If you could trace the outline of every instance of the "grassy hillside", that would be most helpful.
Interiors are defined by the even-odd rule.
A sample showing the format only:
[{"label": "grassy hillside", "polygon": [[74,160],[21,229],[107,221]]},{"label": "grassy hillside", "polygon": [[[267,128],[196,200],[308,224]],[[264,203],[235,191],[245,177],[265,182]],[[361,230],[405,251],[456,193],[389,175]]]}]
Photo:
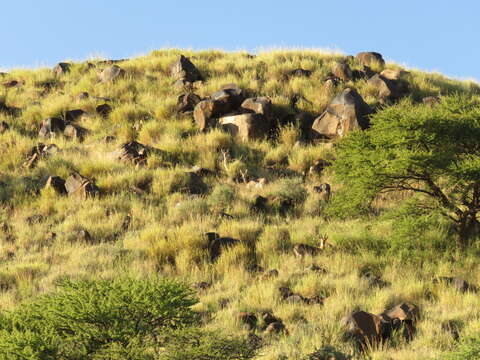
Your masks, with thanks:
[{"label": "grassy hillside", "polygon": [[[353,86],[376,112],[390,104],[382,102],[365,79],[343,81],[331,88],[324,86],[324,80],[343,56],[312,51],[271,51],[252,57],[245,53],[199,52],[164,50],[117,63],[125,72],[125,76],[113,82],[99,82],[98,73],[111,64],[95,60],[72,64],[69,73],[56,76],[51,69],[13,70],[0,78],[6,86],[0,86],[0,97],[7,106],[21,109],[16,114],[0,113],[0,119],[10,127],[0,137],[0,311],[15,309],[21,302],[54,290],[57,280],[67,277],[112,279],[126,275],[140,278],[167,277],[185,281],[193,286],[203,281],[211,285],[197,291],[200,302],[194,308],[201,313],[205,329],[246,336],[250,329],[238,319],[238,312],[271,312],[283,321],[289,333],[269,334],[255,330],[264,341],[256,359],[298,359],[325,347],[362,359],[351,340],[346,339],[339,319],[357,309],[378,313],[406,300],[419,306],[422,315],[413,338],[409,343],[400,335],[367,353],[373,359],[437,359],[457,348],[458,342],[475,335],[480,327],[480,299],[476,293],[461,293],[445,283],[432,281],[441,276],[459,276],[474,284],[480,284],[477,246],[459,253],[444,221],[434,218],[412,220],[400,205],[410,194],[395,193],[377,200],[369,214],[343,220],[325,216],[326,200],[313,189],[321,183],[331,183],[333,197],[338,187],[328,169],[320,173],[308,171],[319,160],[334,161],[335,155],[331,142],[303,142],[301,126],[288,118],[300,112],[319,116],[337,93]],[[219,129],[199,133],[190,113],[179,114],[177,100],[184,90],[176,88],[169,67],[182,54],[190,58],[205,79],[194,84],[194,92],[203,98],[218,90],[224,84],[235,83],[250,96],[269,96],[280,125],[273,138],[244,142]],[[456,94],[480,95],[478,84],[452,80],[440,75],[411,70],[406,76],[412,101],[421,102],[423,97]],[[76,122],[86,131],[83,141],[59,136],[52,139],[39,139],[38,134],[43,119],[62,116],[76,108],[87,112]],[[44,187],[49,176],[55,175],[65,179],[74,171],[96,182],[101,194],[85,199],[60,195]],[[131,139],[153,148],[143,166],[118,161],[112,153]],[[239,244],[223,252],[214,264],[209,259],[207,231],[241,240]],[[210,170],[203,178],[208,190],[203,195],[193,195],[183,190],[188,186],[185,173],[195,165]],[[322,236],[327,236],[331,245],[315,256],[295,257],[293,247],[301,242],[318,247]],[[278,287],[287,287],[306,298],[323,297],[323,305],[284,302]],[[58,145],[58,151],[27,166],[33,147],[40,143]],[[259,211],[253,207],[257,194],[270,199],[266,209]],[[299,68],[312,70],[311,76],[285,76],[286,72]],[[110,104],[112,111],[105,118],[95,110],[97,105]],[[249,181],[266,178],[265,185],[249,185]],[[267,270],[278,269],[278,276],[266,277]],[[355,60],[348,60],[353,70],[362,68]],[[399,65],[387,63],[386,69],[400,69]],[[289,200],[289,208],[282,206],[282,200]],[[376,63],[371,70],[383,70]],[[326,271],[314,270],[313,263]],[[85,91],[89,97],[79,97]]]}]

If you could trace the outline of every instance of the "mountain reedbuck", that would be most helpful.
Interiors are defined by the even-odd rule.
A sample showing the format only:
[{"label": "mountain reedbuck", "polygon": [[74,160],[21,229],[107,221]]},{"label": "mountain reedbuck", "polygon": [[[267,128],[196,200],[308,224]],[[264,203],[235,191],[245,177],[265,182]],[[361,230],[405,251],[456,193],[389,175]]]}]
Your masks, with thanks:
[{"label": "mountain reedbuck", "polygon": [[324,250],[327,245],[328,237],[327,235],[322,235],[319,240],[319,246],[313,246],[306,244],[297,244],[293,247],[293,251],[294,255],[298,258],[303,258],[307,255],[311,255],[312,256],[317,255],[320,251]]}]

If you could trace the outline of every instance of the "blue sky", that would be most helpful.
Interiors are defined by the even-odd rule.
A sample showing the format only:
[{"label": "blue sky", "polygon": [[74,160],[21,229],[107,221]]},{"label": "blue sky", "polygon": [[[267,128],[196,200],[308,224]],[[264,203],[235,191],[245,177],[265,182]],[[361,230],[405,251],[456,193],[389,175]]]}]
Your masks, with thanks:
[{"label": "blue sky", "polygon": [[146,53],[151,50],[166,47],[177,47],[199,49],[212,48],[230,50],[246,49],[252,52],[259,48],[280,47],[306,47],[338,49],[348,54],[354,54],[360,51],[379,51],[386,58],[411,67],[440,72],[456,77],[480,79],[480,26],[478,22],[480,2],[473,0],[399,0],[395,1],[365,0],[315,0],[278,1],[268,0],[202,0],[4,0],[1,7],[2,13],[0,24],[0,67],[52,65],[64,59],[82,60],[94,55],[100,55],[109,58],[122,58]]}]

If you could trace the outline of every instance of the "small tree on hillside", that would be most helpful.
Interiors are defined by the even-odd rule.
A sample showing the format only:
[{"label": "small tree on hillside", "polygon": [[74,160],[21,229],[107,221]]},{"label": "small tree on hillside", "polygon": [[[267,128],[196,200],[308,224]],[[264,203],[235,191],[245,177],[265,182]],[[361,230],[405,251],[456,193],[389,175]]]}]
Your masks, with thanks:
[{"label": "small tree on hillside", "polygon": [[338,143],[333,170],[342,187],[332,202],[329,212],[336,215],[349,216],[367,209],[378,195],[389,192],[407,191],[421,195],[421,207],[425,212],[436,210],[453,222],[459,245],[464,245],[477,233],[479,224],[477,216],[480,210],[480,104],[477,99],[460,96],[444,97],[440,104],[433,107],[412,104],[411,100],[406,100],[394,106],[385,108],[371,117],[371,129],[361,132],[354,132]]}]

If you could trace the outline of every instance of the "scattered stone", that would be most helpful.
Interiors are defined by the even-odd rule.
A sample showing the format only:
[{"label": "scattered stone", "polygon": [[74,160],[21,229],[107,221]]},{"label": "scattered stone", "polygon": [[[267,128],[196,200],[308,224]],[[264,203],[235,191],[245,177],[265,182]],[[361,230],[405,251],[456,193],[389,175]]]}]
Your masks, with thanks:
[{"label": "scattered stone", "polygon": [[60,62],[53,68],[53,73],[57,76],[59,76],[68,73],[70,70],[71,65],[70,63]]},{"label": "scattered stone", "polygon": [[386,101],[394,101],[399,99],[407,93],[407,83],[400,80],[391,80],[379,74],[376,74],[367,81],[367,84],[375,88],[378,96],[381,100]]},{"label": "scattered stone", "polygon": [[424,97],[422,100],[423,104],[424,104],[428,106],[432,107],[440,103],[440,97],[436,96],[431,96],[427,97]]},{"label": "scattered stone", "polygon": [[360,129],[365,129],[370,125],[367,117],[372,111],[359,94],[353,89],[348,88],[336,96],[329,105],[324,113],[313,122],[312,129],[315,136],[325,137],[329,140],[337,137],[341,137],[353,130]]},{"label": "scattered stone", "polygon": [[229,116],[220,117],[219,122],[223,129],[228,132],[244,141],[264,138],[271,128],[268,122],[263,115],[251,113]]},{"label": "scattered stone", "polygon": [[3,83],[1,84],[6,88],[12,88],[17,86],[22,85],[22,82],[15,80],[11,80]]},{"label": "scattered stone", "polygon": [[135,141],[130,141],[132,142],[125,143],[121,145],[120,149],[116,151],[117,158],[122,161],[131,163],[135,165],[145,165],[147,160],[148,154],[148,148],[144,145]]},{"label": "scattered stone", "polygon": [[2,134],[6,132],[8,129],[9,131],[9,126],[7,122],[3,121],[1,121],[0,124],[0,134]]},{"label": "scattered stone", "polygon": [[56,134],[61,133],[65,130],[65,124],[63,120],[59,118],[48,118],[44,120],[43,121],[39,132],[39,136],[45,138],[51,138],[56,136]]},{"label": "scattered stone", "polygon": [[109,82],[114,81],[121,77],[125,76],[125,70],[121,68],[117,65],[114,65],[106,68],[100,73],[99,78],[101,82]]},{"label": "scattered stone", "polygon": [[203,78],[198,70],[192,62],[188,58],[183,55],[180,55],[177,61],[170,66],[171,76],[178,80],[184,80],[192,83],[196,81],[203,80]]},{"label": "scattered stone", "polygon": [[76,196],[84,199],[88,197],[97,195],[100,191],[93,181],[83,176],[78,173],[73,173],[65,180],[65,187],[69,196]]},{"label": "scattered stone", "polygon": [[419,309],[417,305],[408,302],[404,302],[382,313],[382,316],[385,316],[390,319],[397,319],[401,321],[411,320],[412,321],[416,321],[419,319],[420,315]]},{"label": "scattered stone", "polygon": [[297,69],[296,69],[289,71],[285,74],[285,78],[287,79],[291,77],[310,77],[312,73],[312,71],[300,68],[299,68]]},{"label": "scattered stone", "polygon": [[240,312],[237,316],[240,322],[246,325],[247,325],[250,330],[254,330],[256,328],[257,324],[257,320],[258,320],[255,314],[246,312]]},{"label": "scattered stone", "polygon": [[379,74],[383,77],[389,80],[396,81],[401,80],[404,76],[408,74],[408,72],[403,70],[385,69]]},{"label": "scattered stone", "polygon": [[275,317],[272,313],[268,312],[263,312],[262,315],[262,319],[265,326],[265,327],[273,323],[278,322],[282,322],[279,318]]},{"label": "scattered stone", "polygon": [[198,289],[199,290],[206,290],[211,287],[211,283],[203,281],[202,281],[195,284],[194,283],[194,288]]},{"label": "scattered stone", "polygon": [[272,269],[263,273],[261,277],[262,280],[266,280],[274,278],[279,276],[279,274],[278,270],[274,269]]},{"label": "scattered stone", "polygon": [[224,249],[229,248],[236,245],[240,243],[239,240],[228,237],[221,237],[216,233],[210,232],[206,234],[208,238],[208,243],[210,258],[210,260],[212,263],[216,261],[221,254]]},{"label": "scattered stone", "polygon": [[338,351],[334,348],[330,346],[326,346],[308,355],[307,356],[306,360],[349,360],[352,358]]},{"label": "scattered stone", "polygon": [[89,98],[89,93],[87,92],[82,92],[76,96],[76,100],[79,101],[85,100]]},{"label": "scattered stone", "polygon": [[210,98],[217,101],[221,102],[223,104],[224,114],[235,110],[239,108],[245,99],[243,90],[239,88],[235,83],[231,83],[222,86],[219,90],[211,95]]},{"label": "scattered stone", "polygon": [[416,331],[415,324],[420,316],[419,309],[416,305],[409,303],[402,303],[389,310],[384,311],[380,316],[382,317],[384,326],[384,333],[386,337],[390,336],[394,330],[399,330],[403,328],[403,334],[404,338],[408,341],[412,340],[414,335]]},{"label": "scattered stone", "polygon": [[266,333],[270,334],[274,334],[287,333],[287,331],[285,326],[282,321],[278,321],[270,324],[269,324],[265,330]]},{"label": "scattered stone", "polygon": [[242,109],[248,110],[253,112],[257,114],[263,115],[267,119],[271,119],[273,115],[272,110],[272,103],[269,97],[256,97],[254,98],[249,98],[244,101],[241,105]]},{"label": "scattered stone", "polygon": [[335,77],[344,81],[349,81],[352,77],[352,71],[349,66],[348,63],[344,62],[340,62],[333,68],[332,73]]},{"label": "scattered stone", "polygon": [[457,290],[464,293],[465,292],[477,292],[478,288],[475,286],[469,283],[465,280],[461,278],[455,277],[439,277],[437,281],[445,282],[445,283],[450,285]]},{"label": "scattered stone", "polygon": [[60,177],[56,176],[50,176],[47,180],[45,187],[46,188],[50,188],[54,190],[57,194],[63,195],[67,194],[67,192],[65,186],[65,180]]},{"label": "scattered stone", "polygon": [[193,111],[195,107],[202,99],[197,95],[193,93],[186,93],[188,94],[183,94],[179,96],[177,102],[178,108],[178,112],[180,113],[184,113],[188,112]]},{"label": "scattered stone", "polygon": [[325,92],[332,92],[337,84],[338,84],[338,81],[334,79],[330,78],[327,78],[324,82],[323,87]]},{"label": "scattered stone", "polygon": [[96,112],[102,117],[106,119],[108,117],[112,110],[111,106],[107,104],[101,104],[96,107]]},{"label": "scattered stone", "polygon": [[33,168],[36,164],[37,161],[42,157],[46,157],[54,154],[58,152],[58,147],[54,144],[45,145],[41,143],[39,143],[39,144],[33,147],[27,156],[27,160],[23,163],[23,166],[27,168]]},{"label": "scattered stone", "polygon": [[366,346],[378,343],[383,340],[384,330],[384,322],[381,317],[364,311],[357,311],[342,319],[342,324],[346,329],[347,336],[353,338],[359,345]]},{"label": "scattered stone", "polygon": [[325,269],[315,264],[311,264],[308,268],[307,266],[307,270],[323,274],[325,274],[329,272]]},{"label": "scattered stone", "polygon": [[221,102],[210,99],[207,99],[200,102],[195,106],[194,111],[194,119],[201,132],[202,131],[205,131],[212,127],[216,126],[218,117],[229,111],[225,111],[225,104]]},{"label": "scattered stone", "polygon": [[332,165],[331,162],[328,161],[323,159],[317,159],[319,160],[315,160],[313,164],[310,166],[309,170],[309,174],[311,175],[318,174],[316,175],[321,175],[324,169]]},{"label": "scattered stone", "polygon": [[71,139],[76,139],[79,141],[83,141],[86,131],[85,129],[78,126],[71,124],[67,124],[69,125],[66,125],[64,130],[63,133],[64,136]]},{"label": "scattered stone", "polygon": [[75,109],[73,110],[69,110],[64,113],[64,120],[66,123],[71,122],[76,122],[82,119],[87,113],[83,110],[79,109]]},{"label": "scattered stone", "polygon": [[385,62],[381,54],[376,52],[361,52],[356,55],[355,59],[360,63],[363,65],[368,66],[373,65],[371,64],[377,63],[384,67],[385,63]]}]

